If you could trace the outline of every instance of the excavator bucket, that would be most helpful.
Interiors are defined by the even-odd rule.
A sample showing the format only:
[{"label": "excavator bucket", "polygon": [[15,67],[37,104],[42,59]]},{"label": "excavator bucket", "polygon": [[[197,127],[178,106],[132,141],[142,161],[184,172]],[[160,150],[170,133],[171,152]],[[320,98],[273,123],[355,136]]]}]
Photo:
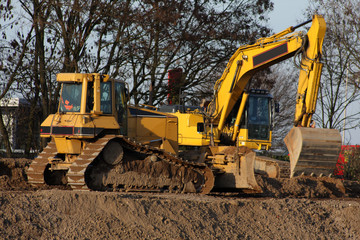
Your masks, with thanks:
[{"label": "excavator bucket", "polygon": [[305,174],[305,175],[326,176],[331,176],[335,168],[341,148],[342,141],[341,140],[341,136],[338,130],[334,129],[322,129],[302,127],[293,127],[289,132],[285,138],[284,141],[288,149],[290,157],[290,177]]}]

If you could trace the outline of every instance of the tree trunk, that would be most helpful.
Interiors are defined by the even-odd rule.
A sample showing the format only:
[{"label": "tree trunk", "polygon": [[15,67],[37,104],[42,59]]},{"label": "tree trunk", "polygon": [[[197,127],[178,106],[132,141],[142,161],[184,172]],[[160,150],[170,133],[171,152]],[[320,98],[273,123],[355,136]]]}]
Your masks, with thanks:
[{"label": "tree trunk", "polygon": [[7,130],[3,120],[3,117],[1,107],[0,110],[0,131],[2,140],[5,146],[6,152],[6,157],[12,157],[12,153],[11,146],[9,139],[8,131]]}]

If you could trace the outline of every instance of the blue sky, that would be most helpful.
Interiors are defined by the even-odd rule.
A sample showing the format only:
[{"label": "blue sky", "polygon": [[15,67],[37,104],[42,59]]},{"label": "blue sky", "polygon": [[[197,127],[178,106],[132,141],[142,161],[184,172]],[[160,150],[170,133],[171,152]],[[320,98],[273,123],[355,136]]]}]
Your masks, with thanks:
[{"label": "blue sky", "polygon": [[291,26],[297,25],[303,18],[304,12],[308,5],[308,0],[271,0],[274,4],[274,9],[268,16],[270,25],[273,29],[275,33],[279,32]]}]

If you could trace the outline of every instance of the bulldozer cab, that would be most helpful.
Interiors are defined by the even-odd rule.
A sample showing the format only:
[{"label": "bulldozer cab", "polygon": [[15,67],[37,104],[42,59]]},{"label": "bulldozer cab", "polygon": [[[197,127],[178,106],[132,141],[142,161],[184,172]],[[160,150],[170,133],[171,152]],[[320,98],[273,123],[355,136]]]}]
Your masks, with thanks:
[{"label": "bulldozer cab", "polygon": [[112,116],[116,119],[120,126],[120,134],[127,134],[127,98],[126,94],[125,83],[121,81],[113,79],[109,79],[108,75],[94,74],[68,73],[63,73],[57,75],[57,81],[62,84],[59,105],[58,112],[61,114],[71,113],[72,114],[80,114],[98,116]]}]

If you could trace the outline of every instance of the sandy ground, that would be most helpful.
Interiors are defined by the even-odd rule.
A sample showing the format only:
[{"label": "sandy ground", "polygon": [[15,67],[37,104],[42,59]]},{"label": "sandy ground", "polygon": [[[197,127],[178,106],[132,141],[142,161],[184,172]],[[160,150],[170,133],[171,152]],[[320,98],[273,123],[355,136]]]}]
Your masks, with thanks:
[{"label": "sandy ground", "polygon": [[243,195],[236,193],[215,193],[208,195],[183,194],[135,193],[103,192],[79,192],[57,189],[34,189],[26,181],[25,170],[30,161],[26,159],[0,159],[0,239],[7,239],[360,239],[360,182],[343,182],[339,180],[327,178],[318,179],[307,177],[288,179],[270,179],[258,176],[257,180],[265,192],[260,195]]}]

